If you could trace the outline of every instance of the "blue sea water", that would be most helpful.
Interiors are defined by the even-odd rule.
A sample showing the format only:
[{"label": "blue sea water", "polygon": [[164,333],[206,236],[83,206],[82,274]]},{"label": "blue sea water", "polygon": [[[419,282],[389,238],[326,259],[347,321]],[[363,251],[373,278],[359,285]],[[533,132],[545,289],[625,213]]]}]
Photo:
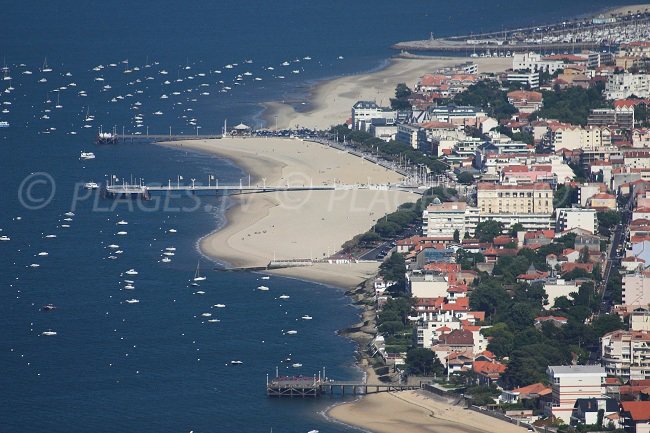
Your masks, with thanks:
[{"label": "blue sea water", "polygon": [[[172,432],[307,432],[348,432],[352,429],[328,421],[319,413],[340,399],[276,401],[265,396],[264,382],[277,366],[284,373],[311,375],[326,367],[328,376],[344,380],[362,376],[354,364],[355,345],[334,332],[356,321],[358,313],[339,289],[273,276],[268,282],[255,273],[210,273],[211,263],[198,253],[196,240],[223,224],[226,200],[218,196],[155,198],[147,202],[113,202],[81,189],[80,182],[114,180],[134,182],[208,182],[210,175],[234,184],[248,175],[225,160],[174,148],[135,143],[101,146],[91,144],[99,126],[137,133],[218,133],[224,121],[258,125],[261,101],[288,100],[301,107],[314,81],[379,68],[392,53],[388,47],[394,42],[437,35],[501,29],[516,24],[540,24],[631,2],[607,1],[485,2],[379,1],[220,1],[69,1],[63,2],[5,2],[0,20],[0,55],[11,79],[0,81],[0,120],[10,121],[11,127],[0,129],[0,230],[12,240],[0,243],[0,392],[0,432],[149,431]],[[198,260],[209,279],[198,288],[187,287]],[[159,262],[166,247],[176,247],[171,264]],[[79,161],[81,150],[94,151],[96,160]],[[124,279],[135,279],[135,291],[124,290]],[[60,308],[47,314],[39,309],[49,302]],[[124,253],[109,261],[113,243]],[[52,72],[40,72],[46,57]],[[40,335],[48,329],[58,332],[53,338]],[[73,221],[63,221],[67,211],[74,211]],[[134,277],[123,274],[132,267],[139,272]],[[255,289],[262,284],[271,288],[266,293]],[[299,320],[306,313],[315,320]]]}]

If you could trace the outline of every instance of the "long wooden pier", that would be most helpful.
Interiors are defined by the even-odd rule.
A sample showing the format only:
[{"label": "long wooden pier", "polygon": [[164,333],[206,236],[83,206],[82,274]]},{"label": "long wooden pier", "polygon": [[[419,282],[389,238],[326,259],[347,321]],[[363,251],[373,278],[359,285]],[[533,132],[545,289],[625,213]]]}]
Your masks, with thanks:
[{"label": "long wooden pier", "polygon": [[251,193],[301,191],[367,190],[387,191],[396,190],[404,191],[414,188],[405,185],[395,184],[341,184],[337,183],[317,185],[264,185],[238,184],[232,185],[215,183],[214,185],[203,185],[174,183],[170,182],[166,185],[118,184],[109,184],[103,187],[102,192],[106,197],[115,198],[149,198],[152,192],[170,193],[175,192],[190,194],[195,194],[199,192],[232,193],[240,194]]},{"label": "long wooden pier", "polygon": [[354,395],[382,392],[387,392],[420,389],[422,385],[409,385],[389,383],[368,384],[364,382],[327,380],[315,377],[292,376],[290,377],[277,377],[271,380],[267,379],[267,396],[272,397],[317,397],[328,394],[332,395],[335,394],[345,395],[346,393]]}]

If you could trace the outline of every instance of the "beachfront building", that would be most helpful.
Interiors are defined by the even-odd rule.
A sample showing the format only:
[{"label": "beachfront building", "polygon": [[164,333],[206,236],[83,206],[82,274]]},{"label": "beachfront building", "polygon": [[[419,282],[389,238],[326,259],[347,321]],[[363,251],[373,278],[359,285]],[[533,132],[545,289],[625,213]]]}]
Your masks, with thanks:
[{"label": "beachfront building", "polygon": [[397,142],[405,144],[415,149],[429,152],[433,149],[431,143],[427,141],[427,135],[425,129],[418,125],[398,124],[395,138]]},{"label": "beachfront building", "polygon": [[562,420],[566,423],[569,422],[577,399],[582,398],[598,398],[602,396],[604,390],[603,386],[606,376],[605,368],[600,366],[586,365],[571,365],[567,366],[548,366],[547,373],[552,389],[552,401],[545,407],[546,415]]},{"label": "beachfront building", "polygon": [[597,213],[596,209],[570,208],[558,208],[554,210],[556,218],[555,223],[556,231],[563,232],[568,230],[579,229],[585,230],[591,233],[596,233],[597,227]]},{"label": "beachfront building", "polygon": [[646,380],[650,379],[650,333],[643,331],[630,331],[618,330],[606,334],[601,337],[601,357],[602,363],[608,375],[622,378],[624,381],[631,380]]},{"label": "beachfront building", "polygon": [[635,74],[626,72],[621,74],[613,74],[608,76],[608,78],[605,89],[605,95],[607,99],[625,99],[635,95],[638,98],[645,98],[650,97],[650,74]]},{"label": "beachfront building", "polygon": [[352,125],[353,129],[358,130],[368,131],[373,119],[385,119],[387,124],[394,124],[397,116],[395,111],[388,107],[380,107],[375,101],[357,101],[352,108]]},{"label": "beachfront building", "polygon": [[433,202],[423,211],[422,220],[423,224],[422,226],[423,234],[428,237],[443,238],[449,240],[453,240],[454,234],[457,230],[461,242],[466,230],[465,225],[465,212],[468,205],[464,202],[442,202],[436,197]]}]

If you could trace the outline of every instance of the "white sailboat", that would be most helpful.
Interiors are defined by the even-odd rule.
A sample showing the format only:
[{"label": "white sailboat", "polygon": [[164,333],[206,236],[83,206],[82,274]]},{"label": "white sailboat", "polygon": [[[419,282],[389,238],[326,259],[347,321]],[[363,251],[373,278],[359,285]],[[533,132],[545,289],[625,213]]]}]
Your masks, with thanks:
[{"label": "white sailboat", "polygon": [[43,68],[42,66],[41,72],[52,72],[52,68],[48,67],[47,63],[47,59],[45,57],[44,61]]},{"label": "white sailboat", "polygon": [[193,285],[198,282],[203,281],[204,281],[208,278],[200,275],[200,262],[197,262],[197,266],[193,280]]}]

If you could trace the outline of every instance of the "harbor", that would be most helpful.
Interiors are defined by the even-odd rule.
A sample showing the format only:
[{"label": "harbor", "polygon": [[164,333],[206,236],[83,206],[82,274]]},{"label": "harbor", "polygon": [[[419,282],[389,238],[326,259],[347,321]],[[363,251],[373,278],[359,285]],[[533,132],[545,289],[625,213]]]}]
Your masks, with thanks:
[{"label": "harbor", "polygon": [[507,56],[517,52],[570,53],[579,52],[583,50],[610,51],[623,43],[648,37],[650,33],[650,10],[645,7],[633,13],[624,14],[620,13],[604,14],[579,20],[575,19],[544,25],[529,26],[499,31],[474,33],[441,37],[437,37],[431,32],[428,39],[398,42],[391,47],[402,51],[402,56],[408,55],[408,51],[425,51],[451,53],[461,53],[474,57]]}]

